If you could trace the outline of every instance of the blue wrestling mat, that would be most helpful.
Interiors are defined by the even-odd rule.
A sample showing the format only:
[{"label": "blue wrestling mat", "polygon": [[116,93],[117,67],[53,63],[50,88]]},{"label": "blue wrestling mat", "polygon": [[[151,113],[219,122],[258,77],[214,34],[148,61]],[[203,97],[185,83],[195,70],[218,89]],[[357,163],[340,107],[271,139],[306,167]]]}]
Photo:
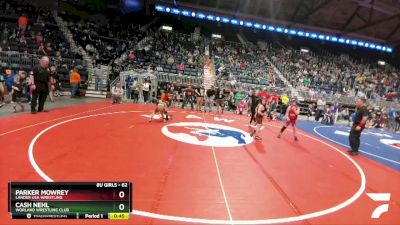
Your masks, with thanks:
[{"label": "blue wrestling mat", "polygon": [[[377,161],[397,170],[400,171],[400,135],[378,129],[365,129],[361,136],[360,152],[364,156]],[[346,126],[328,126],[312,121],[298,121],[298,128],[304,131],[315,135],[350,149],[348,138],[350,127]]]}]

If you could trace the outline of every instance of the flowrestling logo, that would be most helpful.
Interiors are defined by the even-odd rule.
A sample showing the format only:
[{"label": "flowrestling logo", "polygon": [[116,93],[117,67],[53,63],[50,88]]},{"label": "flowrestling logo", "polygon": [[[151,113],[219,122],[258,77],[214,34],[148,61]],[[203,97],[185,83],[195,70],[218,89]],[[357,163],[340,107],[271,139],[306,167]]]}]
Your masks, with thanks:
[{"label": "flowrestling logo", "polygon": [[400,140],[386,139],[380,139],[380,142],[386,145],[388,145],[395,148],[400,150]]},{"label": "flowrestling logo", "polygon": [[198,122],[183,122],[179,123],[175,123],[166,125],[162,129],[162,133],[168,137],[175,140],[182,142],[191,144],[204,146],[225,147],[235,147],[249,144],[254,140],[248,133],[236,128],[231,127],[217,124],[204,123]]}]

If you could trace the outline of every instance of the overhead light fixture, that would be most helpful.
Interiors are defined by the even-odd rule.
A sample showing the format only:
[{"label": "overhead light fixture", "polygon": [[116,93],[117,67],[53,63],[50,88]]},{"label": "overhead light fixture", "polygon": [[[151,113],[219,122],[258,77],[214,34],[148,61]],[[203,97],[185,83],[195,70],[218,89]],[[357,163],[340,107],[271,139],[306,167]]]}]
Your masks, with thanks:
[{"label": "overhead light fixture", "polygon": [[165,7],[161,6],[157,6],[154,8],[158,11],[164,12],[165,11]]},{"label": "overhead light fixture", "polygon": [[176,14],[180,14],[182,12],[178,9],[174,8],[172,9],[172,13]]},{"label": "overhead light fixture", "polygon": [[212,34],[212,38],[219,39],[221,39],[223,37],[219,34]]},{"label": "overhead light fixture", "polygon": [[231,21],[229,19],[224,17],[223,19],[222,17],[222,22],[225,23],[229,23]]},{"label": "overhead light fixture", "polygon": [[207,16],[203,15],[205,14],[199,13],[197,14],[198,18],[203,19]]},{"label": "overhead light fixture", "polygon": [[[186,9],[179,9],[171,6],[155,5],[155,11],[165,13],[192,17],[200,19],[206,19],[212,21],[227,23],[234,25],[244,26],[249,28],[253,28],[266,30],[269,32],[274,32],[283,33],[287,35],[295,35],[308,38],[315,39],[324,40],[332,42],[336,42],[342,44],[352,45],[388,53],[392,53],[394,49],[389,46],[385,46],[380,43],[371,43],[361,40],[351,39],[347,37],[343,37],[331,36],[333,34],[319,33],[304,30],[300,31],[284,26],[280,26],[277,24],[274,26],[261,24],[256,21],[251,22],[249,21],[240,20],[239,18],[230,18],[223,15],[218,15],[212,14],[208,12],[201,12],[189,11]],[[162,30],[171,31],[173,27],[167,26]]]},{"label": "overhead light fixture", "polygon": [[305,53],[309,53],[309,49],[305,48],[301,48],[300,51]]},{"label": "overhead light fixture", "polygon": [[248,27],[252,27],[253,25],[253,23],[249,22],[247,22],[244,24]]},{"label": "overhead light fixture", "polygon": [[173,30],[172,26],[163,25],[161,28],[163,30],[168,31],[172,31]]}]

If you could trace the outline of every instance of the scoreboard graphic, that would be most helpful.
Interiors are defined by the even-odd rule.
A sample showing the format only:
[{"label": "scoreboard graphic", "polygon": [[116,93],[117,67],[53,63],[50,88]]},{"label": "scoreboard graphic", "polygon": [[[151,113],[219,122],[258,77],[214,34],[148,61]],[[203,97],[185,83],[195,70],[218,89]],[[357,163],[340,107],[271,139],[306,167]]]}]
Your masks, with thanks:
[{"label": "scoreboard graphic", "polygon": [[9,182],[8,187],[8,210],[12,219],[129,219],[130,212],[132,211],[132,182],[36,182]]}]

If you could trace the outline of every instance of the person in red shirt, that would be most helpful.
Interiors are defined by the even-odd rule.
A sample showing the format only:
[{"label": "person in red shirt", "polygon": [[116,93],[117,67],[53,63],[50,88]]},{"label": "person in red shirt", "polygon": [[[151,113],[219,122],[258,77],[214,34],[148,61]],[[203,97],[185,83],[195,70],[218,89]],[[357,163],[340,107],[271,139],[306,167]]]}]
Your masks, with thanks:
[{"label": "person in red shirt", "polygon": [[278,94],[274,93],[272,93],[271,98],[274,103],[275,101],[275,104],[278,104],[280,97]]},{"label": "person in red shirt", "polygon": [[387,124],[388,120],[388,115],[386,111],[384,109],[381,113],[379,120],[379,127],[381,128],[385,128]]},{"label": "person in red shirt", "polygon": [[240,68],[243,70],[247,68],[247,64],[245,62],[241,62],[240,64]]},{"label": "person in red shirt", "polygon": [[19,18],[18,20],[19,30],[23,33],[24,33],[28,24],[28,20],[26,16],[24,15],[26,14],[22,14]]},{"label": "person in red shirt", "polygon": [[241,115],[243,114],[243,111],[247,109],[247,106],[243,100],[241,100],[237,105],[237,113]]},{"label": "person in red shirt", "polygon": [[257,97],[261,98],[265,98],[267,101],[270,97],[270,96],[268,92],[267,93],[266,88],[263,88],[262,91],[259,92],[257,96]]},{"label": "person in red shirt", "polygon": [[177,65],[176,69],[179,71],[184,71],[185,69],[185,65],[182,63],[184,62],[180,63],[181,64]]},{"label": "person in red shirt", "polygon": [[162,93],[160,98],[163,102],[167,102],[166,103],[170,101],[170,94],[166,91]]},{"label": "person in red shirt", "polygon": [[286,123],[281,129],[280,134],[279,132],[278,138],[280,138],[282,134],[289,125],[292,125],[293,133],[295,142],[296,141],[298,141],[298,139],[296,135],[296,123],[300,112],[300,108],[298,107],[295,99],[292,99],[290,106],[287,108],[286,112],[286,116],[287,120]]},{"label": "person in red shirt", "polygon": [[270,97],[270,106],[268,116],[270,120],[275,120],[276,118],[276,109],[279,102],[280,97],[275,93],[272,93]]}]

